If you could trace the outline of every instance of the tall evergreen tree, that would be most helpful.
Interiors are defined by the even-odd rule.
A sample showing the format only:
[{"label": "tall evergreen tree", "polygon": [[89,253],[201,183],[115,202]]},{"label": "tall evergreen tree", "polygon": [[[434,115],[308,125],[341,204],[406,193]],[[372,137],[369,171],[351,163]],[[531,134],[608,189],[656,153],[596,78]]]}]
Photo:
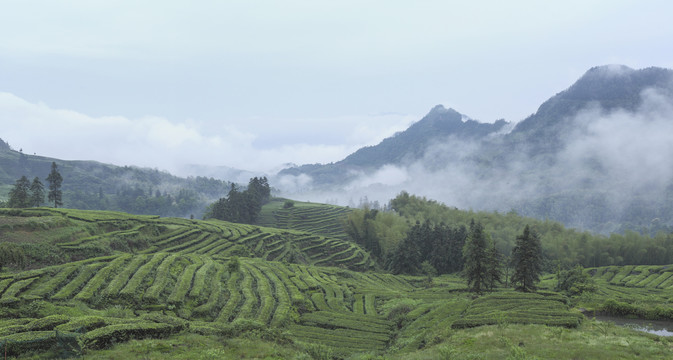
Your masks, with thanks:
[{"label": "tall evergreen tree", "polygon": [[255,223],[264,203],[268,202],[270,195],[270,189],[266,177],[258,178],[256,177],[249,180],[248,188],[244,191],[239,191],[235,184],[231,183],[231,188],[226,198],[220,198],[218,201],[211,205],[204,218],[214,218],[234,222],[251,224]]},{"label": "tall evergreen tree", "polygon": [[512,278],[512,283],[515,284],[517,290],[525,292],[536,291],[536,282],[539,282],[540,276],[542,269],[542,255],[540,239],[538,234],[527,225],[526,225],[521,236],[517,236],[516,243],[511,255],[514,271]]},{"label": "tall evergreen tree", "polygon": [[62,194],[61,187],[63,179],[60,173],[59,173],[57,164],[54,162],[52,162],[51,169],[50,173],[46,179],[49,184],[49,188],[48,199],[54,202],[54,207],[56,208],[62,204]]},{"label": "tall evergreen tree", "polygon": [[464,265],[464,275],[467,281],[468,286],[472,292],[481,293],[483,289],[487,287],[488,281],[488,268],[486,265],[487,254],[488,236],[485,232],[483,226],[480,222],[476,223],[472,220],[468,237],[463,249]]},{"label": "tall evergreen tree", "polygon": [[408,274],[417,274],[422,261],[421,252],[417,243],[415,240],[415,236],[411,234],[414,230],[412,229],[410,233],[390,256],[387,262],[386,267],[395,274],[399,274],[403,273]]},{"label": "tall evergreen tree", "polygon": [[44,201],[44,186],[37,176],[35,177],[32,182],[30,186],[30,191],[31,193],[29,201],[31,207],[39,207]]},{"label": "tall evergreen tree", "polygon": [[496,247],[495,239],[493,240],[486,253],[487,280],[487,285],[489,290],[494,290],[496,283],[501,283],[502,281],[501,260],[501,256]]},{"label": "tall evergreen tree", "polygon": [[30,200],[29,195],[30,183],[26,176],[22,176],[21,178],[16,181],[14,186],[9,193],[9,197],[8,206],[12,208],[24,208],[30,206]]}]

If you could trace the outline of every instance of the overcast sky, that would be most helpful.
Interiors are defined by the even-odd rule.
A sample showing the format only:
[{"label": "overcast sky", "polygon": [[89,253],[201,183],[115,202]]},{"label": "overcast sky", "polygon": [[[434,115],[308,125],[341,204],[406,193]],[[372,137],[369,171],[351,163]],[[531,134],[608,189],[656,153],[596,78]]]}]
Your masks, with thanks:
[{"label": "overcast sky", "polygon": [[480,121],[490,122],[502,118],[515,122],[534,112],[543,101],[569,86],[593,65],[622,64],[635,68],[654,66],[673,68],[673,2],[667,1],[348,1],[113,1],[83,0],[61,1],[1,0],[0,7],[0,137],[18,150],[57,158],[97,160],[122,165],[139,165],[175,171],[181,163],[220,165],[267,172],[288,163],[336,162],[361,146],[375,144],[424,116],[434,105],[443,104]]}]

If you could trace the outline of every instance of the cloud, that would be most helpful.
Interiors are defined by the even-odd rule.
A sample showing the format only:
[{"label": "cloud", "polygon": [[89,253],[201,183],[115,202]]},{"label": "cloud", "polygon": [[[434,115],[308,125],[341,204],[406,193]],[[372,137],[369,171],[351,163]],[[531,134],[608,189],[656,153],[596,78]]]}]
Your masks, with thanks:
[{"label": "cloud", "polygon": [[[52,108],[45,103],[32,103],[10,93],[0,93],[0,120],[7,121],[0,136],[14,147],[27,153],[72,160],[93,160],[120,165],[134,165],[161,169],[180,174],[186,164],[225,166],[261,173],[274,173],[289,163],[323,163],[337,161],[363,146],[374,144],[407,126],[413,116],[407,115],[343,116],[338,118],[296,119],[275,119],[259,118],[233,125],[226,122],[203,122],[192,119],[177,121],[155,116],[132,118],[121,116],[92,117],[76,111]],[[305,185],[303,180],[298,183]]]},{"label": "cloud", "polygon": [[[411,163],[394,165],[388,164],[370,173],[362,173],[340,191],[333,189],[322,193],[317,191],[297,195],[309,200],[336,199],[341,206],[352,203],[354,199],[365,198],[385,203],[403,190],[463,209],[507,211],[514,208],[529,214],[547,210],[550,218],[563,217],[573,226],[591,225],[587,219],[601,218],[605,221],[621,221],[622,217],[644,216],[663,203],[673,187],[673,104],[670,94],[649,88],[641,94],[641,106],[635,111],[617,110],[608,112],[594,104],[584,109],[568,121],[567,133],[563,138],[563,148],[555,156],[530,154],[528,149],[500,156],[496,163],[489,163],[483,153],[494,149],[484,147],[485,143],[463,140],[452,137],[437,142],[426,149],[422,158]],[[556,201],[572,201],[577,207],[568,213],[554,213],[563,209]],[[607,213],[597,214],[595,205]],[[540,206],[544,207],[532,212],[531,208]],[[540,199],[550,199],[541,204]]]}]

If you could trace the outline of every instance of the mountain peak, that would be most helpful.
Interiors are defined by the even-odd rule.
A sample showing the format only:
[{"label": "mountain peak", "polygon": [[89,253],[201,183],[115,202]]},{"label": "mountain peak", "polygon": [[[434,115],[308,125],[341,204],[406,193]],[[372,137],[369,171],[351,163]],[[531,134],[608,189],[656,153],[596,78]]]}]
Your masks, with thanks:
[{"label": "mountain peak", "polygon": [[582,77],[591,76],[598,76],[607,77],[622,76],[630,74],[637,71],[625,65],[617,64],[608,64],[606,65],[596,66],[589,69]]},{"label": "mountain peak", "polygon": [[[538,134],[537,138],[544,139],[557,138],[557,134],[545,134],[550,131],[558,131],[558,125],[569,122],[578,112],[594,103],[607,111],[618,109],[633,111],[639,107],[642,101],[641,95],[644,90],[649,88],[664,89],[666,93],[673,94],[673,71],[669,69],[652,67],[636,70],[623,65],[604,65],[594,67],[590,69],[570,87],[547,100],[538,108],[537,112],[517,124],[514,132],[532,131]],[[555,142],[544,141],[548,145]]]},{"label": "mountain peak", "polygon": [[451,116],[455,116],[457,115],[461,117],[465,116],[452,108],[447,108],[440,104],[435,106],[434,106],[426,116],[426,117],[430,117],[442,115],[444,116],[448,115]]}]

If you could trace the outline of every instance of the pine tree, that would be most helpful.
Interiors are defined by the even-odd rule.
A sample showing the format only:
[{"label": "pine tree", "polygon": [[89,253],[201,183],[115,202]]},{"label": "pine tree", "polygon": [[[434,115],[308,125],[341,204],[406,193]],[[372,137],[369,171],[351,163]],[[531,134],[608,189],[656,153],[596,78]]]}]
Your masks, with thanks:
[{"label": "pine tree", "polygon": [[495,241],[493,240],[486,253],[487,279],[487,285],[489,290],[494,290],[496,283],[502,283],[501,260],[501,256],[496,247]]},{"label": "pine tree", "polygon": [[24,208],[30,206],[30,202],[29,193],[30,183],[26,176],[22,176],[19,180],[16,181],[14,187],[10,190],[9,195],[8,206],[12,208]]},{"label": "pine tree", "polygon": [[390,256],[387,262],[387,269],[393,272],[393,274],[417,274],[419,271],[419,267],[422,261],[421,254],[418,244],[414,240],[414,236],[408,235]]},{"label": "pine tree", "polygon": [[517,290],[525,292],[536,291],[536,282],[539,282],[540,276],[542,269],[542,257],[541,246],[538,234],[527,225],[526,225],[521,236],[517,236],[516,244],[512,251],[512,260],[514,271],[511,279]]},{"label": "pine tree", "polygon": [[484,231],[483,225],[479,222],[475,223],[473,219],[470,225],[470,231],[467,240],[463,249],[464,265],[463,271],[469,287],[471,291],[479,293],[487,286],[488,275],[485,261],[487,257],[487,252],[488,236]]},{"label": "pine tree", "polygon": [[30,191],[31,193],[29,201],[31,207],[39,207],[44,201],[44,186],[37,176],[35,177],[32,182],[30,186]]},{"label": "pine tree", "polygon": [[56,208],[62,204],[62,194],[61,187],[63,179],[61,175],[58,170],[57,164],[54,162],[52,162],[51,171],[46,179],[49,183],[49,187],[48,200],[54,202],[54,207]]}]

